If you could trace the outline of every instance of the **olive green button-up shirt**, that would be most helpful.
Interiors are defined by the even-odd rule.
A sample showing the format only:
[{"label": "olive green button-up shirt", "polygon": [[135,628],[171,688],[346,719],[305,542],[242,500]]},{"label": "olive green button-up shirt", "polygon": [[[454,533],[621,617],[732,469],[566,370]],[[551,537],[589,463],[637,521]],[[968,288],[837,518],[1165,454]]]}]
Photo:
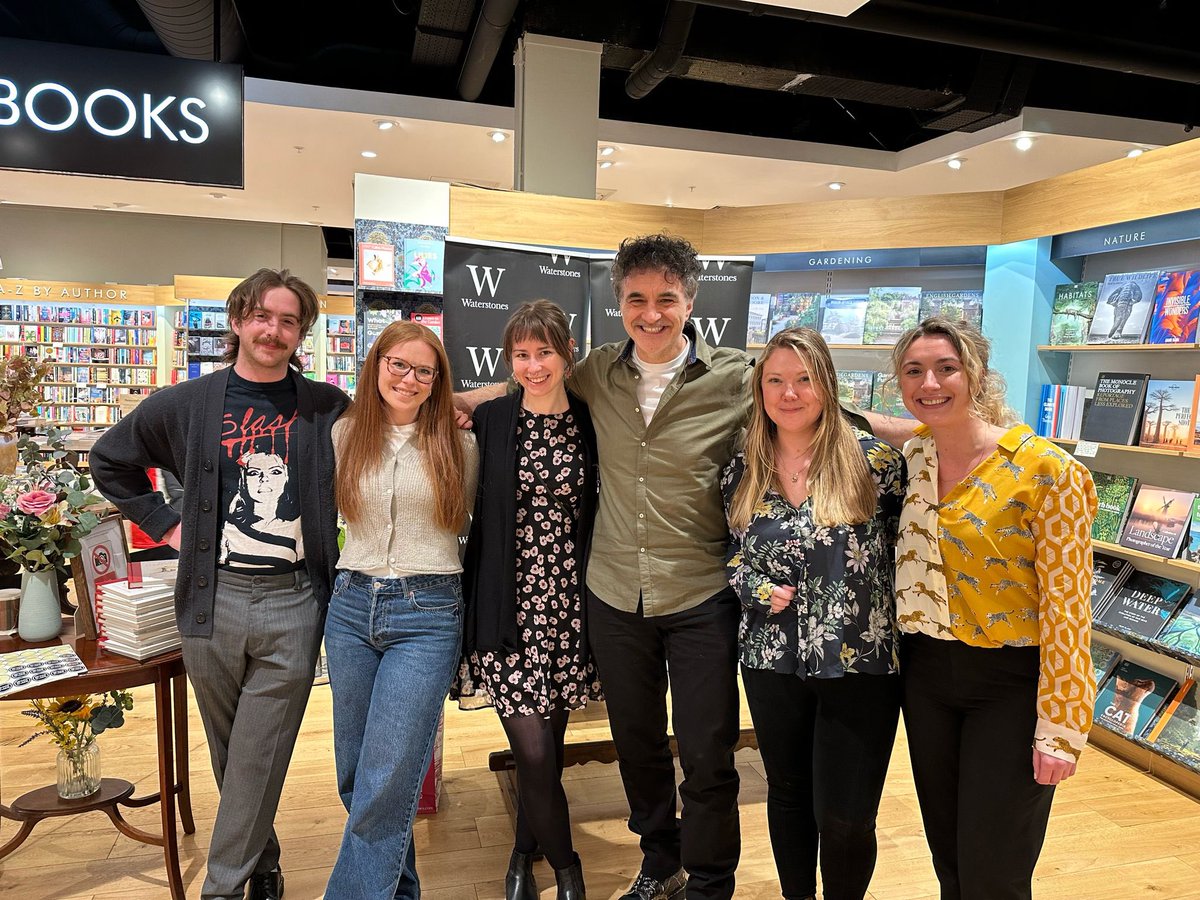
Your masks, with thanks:
[{"label": "olive green button-up shirt", "polygon": [[754,361],[741,350],[708,347],[689,322],[684,332],[692,343],[688,360],[664,392],[650,424],[645,424],[637,396],[638,372],[632,359],[632,340],[595,347],[573,372],[568,387],[588,404],[596,431],[601,475],[600,499],[586,578],[588,588],[612,608],[635,613],[641,600],[644,616],[668,615],[692,608],[728,586],[724,562],[728,534],[719,486],[721,471],[735,453],[752,405],[749,383]]}]

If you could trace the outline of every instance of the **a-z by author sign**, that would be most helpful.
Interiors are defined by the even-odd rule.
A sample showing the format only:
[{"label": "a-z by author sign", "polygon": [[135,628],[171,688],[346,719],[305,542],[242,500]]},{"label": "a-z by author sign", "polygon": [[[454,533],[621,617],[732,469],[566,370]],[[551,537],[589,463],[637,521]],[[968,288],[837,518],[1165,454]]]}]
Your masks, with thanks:
[{"label": "a-z by author sign", "polygon": [[0,38],[0,168],[105,176],[241,188],[243,184],[243,94],[242,67],[144,54]]}]

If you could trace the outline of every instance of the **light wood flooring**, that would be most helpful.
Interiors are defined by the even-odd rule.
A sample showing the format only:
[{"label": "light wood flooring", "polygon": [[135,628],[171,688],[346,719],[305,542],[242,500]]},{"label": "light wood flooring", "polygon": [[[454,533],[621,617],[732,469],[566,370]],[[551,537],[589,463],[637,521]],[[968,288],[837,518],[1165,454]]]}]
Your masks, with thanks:
[{"label": "light wood flooring", "polygon": [[[1091,747],[1083,757],[1080,774],[1060,788],[1035,884],[1037,898],[1200,898],[1200,804]],[[489,709],[468,714],[446,706],[445,769],[441,812],[417,819],[416,834],[418,861],[427,900],[491,900],[503,897],[503,877],[513,836],[496,776],[486,769],[488,752],[506,746],[497,719]],[[0,896],[14,900],[65,898],[161,900],[168,898],[160,849],[136,843],[118,834],[101,813],[41,822],[22,848],[0,863]],[[320,898],[336,853],[345,816],[335,792],[329,689],[318,685],[314,690],[277,819],[289,900]],[[637,840],[625,827],[626,808],[616,765],[591,764],[570,769],[565,776],[578,850],[583,860],[589,893],[596,900],[617,896],[639,867]],[[902,734],[897,745],[879,816],[879,859],[869,895],[876,900],[919,900],[936,897],[937,884],[927,855]],[[757,900],[780,897],[764,819],[765,784],[756,752],[739,753],[743,847],[736,897]],[[0,702],[0,796],[5,802],[53,780],[54,747],[43,738],[19,749],[34,722],[18,714],[24,704]],[[153,703],[151,689],[140,689],[126,728],[102,736],[104,774],[137,782],[140,794],[155,789]],[[190,897],[198,897],[217,798],[202,729],[193,705],[189,723],[196,834],[182,837],[183,878]],[[569,739],[584,740],[608,736],[602,707],[593,707],[573,720]],[[129,820],[154,830],[158,811],[154,807],[127,811]],[[538,874],[543,898],[554,898],[552,871],[539,862]],[[0,844],[14,833],[14,823],[0,819]]]}]

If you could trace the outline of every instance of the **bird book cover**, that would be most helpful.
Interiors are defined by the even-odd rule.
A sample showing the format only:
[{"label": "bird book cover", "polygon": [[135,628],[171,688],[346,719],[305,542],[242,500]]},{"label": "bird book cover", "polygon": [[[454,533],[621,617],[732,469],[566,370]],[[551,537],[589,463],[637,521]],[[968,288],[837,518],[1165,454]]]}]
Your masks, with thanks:
[{"label": "bird book cover", "polygon": [[1197,497],[1196,493],[1143,484],[1139,487],[1120,540],[1122,546],[1170,559],[1178,555],[1189,526],[1192,507]]}]

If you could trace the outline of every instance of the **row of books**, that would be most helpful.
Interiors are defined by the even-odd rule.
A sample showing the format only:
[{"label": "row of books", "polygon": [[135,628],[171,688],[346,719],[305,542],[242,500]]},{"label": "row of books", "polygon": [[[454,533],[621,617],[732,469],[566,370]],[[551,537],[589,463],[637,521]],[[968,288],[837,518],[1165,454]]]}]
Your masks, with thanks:
[{"label": "row of books", "polygon": [[332,335],[336,334],[343,335],[354,335],[356,332],[354,316],[327,314],[327,334]]},{"label": "row of books", "polygon": [[145,578],[111,582],[97,585],[95,611],[98,639],[105,651],[141,660],[178,648],[182,644],[176,621],[173,583],[158,578]]},{"label": "row of books", "polygon": [[347,393],[354,392],[356,385],[356,375],[353,371],[344,373],[329,371],[326,375],[325,379],[327,383],[333,384],[337,386]]},{"label": "row of books", "polygon": [[[1045,437],[1077,438],[1095,442],[1200,453],[1200,378],[1156,379],[1145,373],[1100,372],[1093,390],[1069,385],[1043,385],[1042,408],[1036,430]],[[1074,414],[1079,411],[1078,390],[1083,390],[1081,424],[1075,434],[1068,433],[1075,422]]]},{"label": "row of books", "polygon": [[0,340],[14,342],[51,343],[75,343],[134,344],[142,346],[155,346],[157,336],[154,330],[140,327],[74,326],[25,325],[0,325]]},{"label": "row of books", "polygon": [[111,347],[103,346],[61,346],[46,347],[44,357],[53,361],[71,364],[77,364],[156,365],[156,350],[150,347],[146,348]]},{"label": "row of books", "polygon": [[44,404],[37,407],[38,415],[59,423],[84,425],[91,424],[112,424],[119,419],[118,407],[109,405],[97,405],[93,406],[79,405],[64,405]]},{"label": "row of books", "polygon": [[40,322],[75,323],[85,325],[100,325],[154,327],[155,323],[155,308],[148,307],[123,308],[90,304],[68,305],[52,304],[13,303],[0,305],[0,323]]},{"label": "row of books", "polygon": [[1093,642],[1091,652],[1098,687],[1094,718],[1095,724],[1125,736],[1140,738],[1170,757],[1192,768],[1200,769],[1200,709],[1197,704],[1196,682],[1190,678],[1179,684],[1171,677],[1121,657],[1113,648]]},{"label": "row of books", "polygon": [[82,366],[57,365],[53,366],[48,377],[48,381],[78,384],[117,384],[135,386],[153,386],[156,382],[156,370],[152,368],[131,368],[123,366],[111,366],[96,364]]},{"label": "row of books", "polygon": [[1093,539],[1123,546],[1166,558],[1179,558],[1200,563],[1200,500],[1197,493],[1140,483],[1132,476],[1093,471],[1093,477],[1098,499],[1098,508],[1092,529]]},{"label": "row of books", "polygon": [[870,287],[866,294],[826,294],[802,292],[752,293],[750,299],[747,344],[762,344],[781,331],[793,327],[808,327],[820,332],[829,344],[894,345],[902,333],[932,315],[942,315],[967,321],[980,329],[982,325],[982,290],[950,291],[924,291],[919,287]]},{"label": "row of books", "polygon": [[356,372],[356,364],[355,357],[351,355],[340,355],[327,356],[326,363],[326,370],[332,372]]},{"label": "row of books", "polygon": [[1197,339],[1197,324],[1200,313],[1200,269],[1158,270],[1110,274],[1101,282],[1084,282],[1058,286],[1055,293],[1049,339],[1051,345],[1108,344],[1152,344],[1195,343]]},{"label": "row of books", "polygon": [[355,340],[353,336],[342,335],[329,335],[327,339],[328,352],[333,353],[354,353]]},{"label": "row of books", "polygon": [[1200,597],[1191,598],[1191,588],[1185,583],[1137,570],[1127,561],[1099,551],[1094,551],[1092,610],[1093,622],[1118,632],[1131,634],[1200,657]]},{"label": "row of books", "polygon": [[119,396],[128,395],[128,389],[118,385],[77,384],[73,385],[42,386],[41,390],[45,403],[50,404],[58,403],[62,404],[73,403],[117,403]]},{"label": "row of books", "polygon": [[203,330],[208,331],[228,331],[228,316],[225,310],[221,308],[190,306],[188,310],[186,325],[177,327],[185,327],[191,331]]},{"label": "row of books", "polygon": [[1089,389],[1075,385],[1046,384],[1042,386],[1038,418],[1035,430],[1038,435],[1054,439],[1078,439],[1080,435]]},{"label": "row of books", "polygon": [[227,364],[218,360],[202,361],[197,361],[190,359],[187,365],[188,378],[196,378],[207,374],[211,374],[221,368],[224,368]]},{"label": "row of books", "polygon": [[907,418],[913,418],[904,406],[894,378],[888,373],[865,370],[839,370],[837,375],[840,400],[854,405],[862,409],[868,409],[888,415]]},{"label": "row of books", "polygon": [[226,349],[226,343],[224,337],[204,337],[189,334],[187,341],[187,352],[189,356],[222,356]]}]

